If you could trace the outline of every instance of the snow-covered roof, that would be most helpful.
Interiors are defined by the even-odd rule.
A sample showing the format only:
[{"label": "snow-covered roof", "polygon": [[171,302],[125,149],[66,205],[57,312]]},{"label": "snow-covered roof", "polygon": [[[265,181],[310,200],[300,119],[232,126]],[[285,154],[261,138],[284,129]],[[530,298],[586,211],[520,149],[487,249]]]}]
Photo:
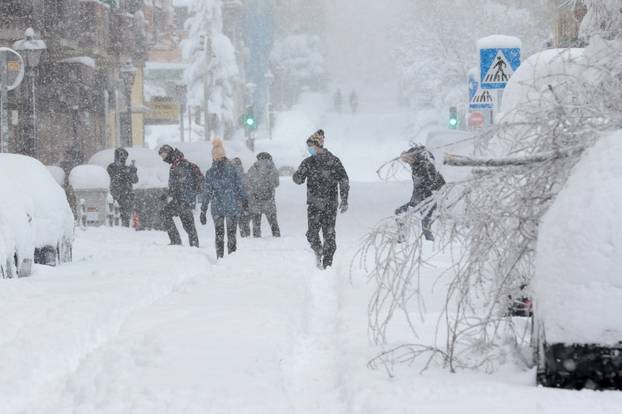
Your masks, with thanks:
[{"label": "snow-covered roof", "polygon": [[622,340],[622,317],[620,311],[622,300],[622,280],[620,276],[622,267],[622,214],[622,135],[621,130],[603,138],[586,153],[574,170],[567,183],[544,218],[539,231],[536,265],[536,275],[533,283],[537,317],[544,325],[547,343],[597,343],[610,346]]}]

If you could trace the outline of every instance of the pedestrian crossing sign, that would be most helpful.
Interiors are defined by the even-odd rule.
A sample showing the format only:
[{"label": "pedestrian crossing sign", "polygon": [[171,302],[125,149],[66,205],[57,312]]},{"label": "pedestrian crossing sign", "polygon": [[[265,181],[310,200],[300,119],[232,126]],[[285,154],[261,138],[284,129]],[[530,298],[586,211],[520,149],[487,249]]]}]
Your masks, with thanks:
[{"label": "pedestrian crossing sign", "polygon": [[521,63],[521,49],[517,48],[496,48],[492,49],[480,49],[480,85],[482,89],[504,89],[510,79]]},{"label": "pedestrian crossing sign", "polygon": [[493,109],[495,105],[495,101],[493,93],[489,90],[481,88],[479,80],[473,76],[469,75],[469,109],[474,110],[489,109]]}]

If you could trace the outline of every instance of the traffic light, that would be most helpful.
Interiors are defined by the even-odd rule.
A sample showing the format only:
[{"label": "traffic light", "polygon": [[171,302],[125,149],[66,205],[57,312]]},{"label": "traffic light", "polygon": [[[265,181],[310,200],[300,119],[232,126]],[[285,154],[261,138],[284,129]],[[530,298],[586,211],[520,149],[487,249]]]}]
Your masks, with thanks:
[{"label": "traffic light", "polygon": [[255,117],[252,108],[247,108],[247,110],[244,116],[243,121],[243,122],[245,129],[250,130],[256,129],[257,125]]},{"label": "traffic light", "polygon": [[459,122],[457,108],[453,106],[449,108],[449,121],[448,125],[450,129],[457,129],[458,127]]}]

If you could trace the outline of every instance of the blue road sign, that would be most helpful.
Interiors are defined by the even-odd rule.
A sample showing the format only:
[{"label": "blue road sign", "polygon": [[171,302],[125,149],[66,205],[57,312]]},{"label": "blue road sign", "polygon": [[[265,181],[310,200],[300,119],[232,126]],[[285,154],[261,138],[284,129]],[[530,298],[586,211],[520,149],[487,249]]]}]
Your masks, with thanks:
[{"label": "blue road sign", "polygon": [[492,95],[489,90],[485,90],[480,88],[480,83],[475,74],[470,73],[468,78],[469,96],[469,109],[473,110],[484,109],[494,109],[494,99]]},{"label": "blue road sign", "polygon": [[521,63],[521,49],[517,48],[492,48],[488,49],[480,49],[480,85],[482,89],[504,89],[512,75],[517,70]]}]

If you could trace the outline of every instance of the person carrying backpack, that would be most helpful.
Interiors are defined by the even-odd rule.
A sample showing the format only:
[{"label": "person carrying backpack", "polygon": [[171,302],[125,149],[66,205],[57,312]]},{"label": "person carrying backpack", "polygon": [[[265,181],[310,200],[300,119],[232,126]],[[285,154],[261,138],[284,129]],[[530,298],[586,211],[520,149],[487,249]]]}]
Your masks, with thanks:
[{"label": "person carrying backpack", "polygon": [[265,214],[270,225],[273,237],[280,237],[280,230],[277,218],[277,211],[275,197],[276,188],[280,185],[279,174],[270,154],[266,152],[262,152],[257,155],[257,160],[249,170],[247,175],[250,185],[250,208],[252,216],[253,228],[253,236],[258,238],[261,237],[261,226],[262,216]]},{"label": "person carrying backpack", "polygon": [[161,213],[164,227],[168,233],[171,245],[182,245],[181,238],[173,220],[173,216],[179,216],[184,229],[188,234],[190,246],[199,247],[199,242],[194,220],[193,209],[196,202],[197,188],[201,186],[197,182],[195,172],[196,168],[185,158],[183,153],[177,149],[172,148],[170,145],[163,145],[159,150],[159,154],[163,161],[170,164],[168,191],[166,198],[166,203]]},{"label": "person carrying backpack", "polygon": [[[417,145],[401,153],[400,159],[411,167],[413,183],[413,191],[410,201],[397,209],[395,213],[398,217],[398,224],[400,221],[400,216],[407,212],[410,208],[414,208],[431,196],[445,185],[445,181],[434,165],[434,158],[430,151],[423,145]],[[423,218],[422,223],[423,234],[426,240],[431,241],[435,241],[431,229],[431,217],[436,207],[435,205],[428,209]]]},{"label": "person carrying backpack", "polygon": [[207,221],[206,215],[208,207],[211,202],[211,212],[215,227],[216,241],[216,252],[218,260],[224,257],[224,250],[225,232],[227,236],[228,255],[237,250],[236,234],[237,230],[237,221],[242,207],[248,206],[248,198],[240,176],[235,167],[227,158],[222,140],[214,138],[212,152],[213,163],[210,169],[206,172],[205,181],[205,186],[203,194],[200,218],[201,224],[205,225]]}]

